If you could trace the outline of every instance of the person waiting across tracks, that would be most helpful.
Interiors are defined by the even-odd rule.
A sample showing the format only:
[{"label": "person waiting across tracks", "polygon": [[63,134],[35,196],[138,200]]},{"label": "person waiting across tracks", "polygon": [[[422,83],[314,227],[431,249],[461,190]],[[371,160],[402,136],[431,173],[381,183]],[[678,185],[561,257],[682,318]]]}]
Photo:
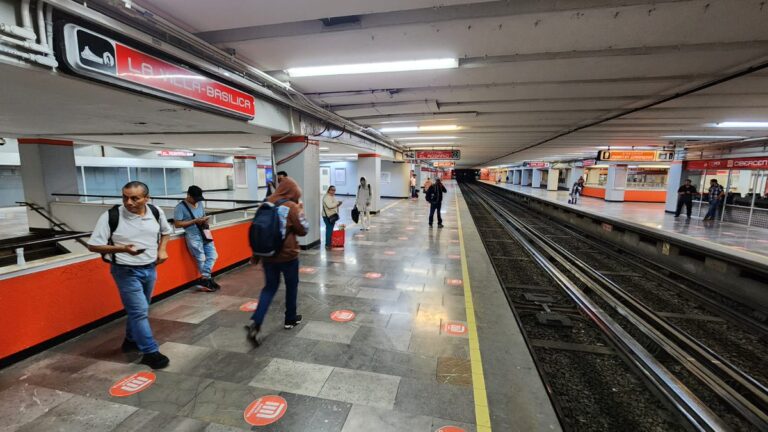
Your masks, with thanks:
[{"label": "person waiting across tracks", "polygon": [[417,186],[417,182],[415,174],[411,174],[410,179],[410,194],[411,198],[417,198],[417,191],[416,193]]},{"label": "person waiting across tracks", "polygon": [[332,249],[332,244],[331,240],[335,224],[339,219],[339,208],[343,202],[336,200],[335,196],[336,188],[332,184],[328,189],[322,200],[323,210],[323,220],[325,224],[326,233],[325,234],[325,249]]},{"label": "person waiting across tracks", "polygon": [[174,224],[176,228],[184,228],[184,236],[188,250],[196,262],[200,276],[199,284],[202,291],[211,292],[219,290],[220,286],[215,281],[212,275],[212,270],[218,256],[208,222],[209,217],[205,215],[203,191],[200,187],[193,185],[188,188],[187,197],[174,208]]},{"label": "person waiting across tracks", "polygon": [[686,207],[686,211],[687,219],[691,219],[692,207],[692,203],[693,197],[697,192],[695,187],[691,183],[691,179],[686,179],[684,183],[678,190],[678,200],[676,208],[675,217],[676,218],[680,216],[683,205]]},{"label": "person waiting across tracks", "polygon": [[360,213],[360,218],[361,230],[366,231],[370,230],[370,209],[372,197],[372,192],[371,185],[367,182],[365,177],[360,177],[360,183],[357,189],[357,193],[355,205]]},{"label": "person waiting across tracks", "polygon": [[708,191],[709,199],[709,207],[707,212],[703,220],[714,220],[717,216],[719,208],[722,203],[725,196],[724,188],[720,185],[716,179],[711,179],[710,186]]},{"label": "person waiting across tracks", "polygon": [[579,195],[581,195],[583,191],[584,187],[584,178],[580,176],[578,180],[573,184],[570,194],[570,198],[568,201],[569,204],[577,204]]},{"label": "person waiting across tracks", "polygon": [[88,243],[89,250],[102,254],[103,259],[110,263],[111,274],[117,286],[122,302],[127,314],[126,332],[122,347],[123,352],[139,351],[143,354],[141,362],[156,370],[168,366],[170,359],[159,352],[158,344],[153,336],[148,317],[148,311],[157,275],[156,266],[165,262],[168,258],[166,247],[172,230],[161,208],[148,203],[150,199],[149,190],[146,184],[136,181],[126,183],[122,190],[122,199],[123,205],[114,207],[100,216]]},{"label": "person waiting across tracks", "polygon": [[430,203],[429,226],[432,227],[434,218],[433,217],[436,211],[438,222],[438,228],[443,228],[444,226],[442,222],[441,211],[441,207],[444,193],[447,193],[447,190],[438,177],[426,193],[426,200]]},{"label": "person waiting across tracks", "polygon": [[299,274],[299,245],[297,237],[305,236],[308,232],[309,226],[305,218],[303,206],[299,201],[302,194],[301,189],[293,179],[286,177],[280,181],[276,191],[267,201],[275,205],[279,221],[279,228],[283,239],[282,246],[276,255],[262,258],[265,280],[265,285],[262,290],[259,298],[258,305],[251,318],[250,324],[246,326],[249,338],[253,340],[257,345],[261,343],[260,333],[262,324],[270,305],[279,286],[281,272],[285,280],[286,296],[286,306],[284,322],[284,329],[290,329],[301,323],[303,317],[297,313],[297,305]]}]

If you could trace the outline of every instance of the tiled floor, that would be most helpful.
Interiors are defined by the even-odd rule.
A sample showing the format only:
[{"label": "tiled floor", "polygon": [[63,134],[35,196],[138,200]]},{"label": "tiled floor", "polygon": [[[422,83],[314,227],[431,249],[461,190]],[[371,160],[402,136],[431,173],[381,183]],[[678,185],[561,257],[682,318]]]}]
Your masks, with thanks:
[{"label": "tiled floor", "polygon": [[[361,233],[357,227],[350,227],[345,250],[313,250],[302,253],[301,266],[311,268],[301,275],[299,306],[305,322],[290,331],[282,329],[284,298],[280,291],[264,323],[265,341],[257,348],[246,337],[244,327],[251,313],[238,310],[244,303],[257,299],[263,278],[257,266],[242,267],[219,278],[223,290],[213,294],[186,291],[151,306],[150,320],[161,350],[171,358],[170,368],[156,372],[156,381],[146,390],[127,397],[113,397],[108,391],[120,378],[149,369],[136,363],[139,357],[120,352],[124,323],[122,318],[0,372],[0,431],[144,431],[228,431],[252,429],[244,420],[244,411],[251,402],[265,395],[280,395],[289,405],[280,421],[253,430],[298,431],[433,431],[450,424],[474,432],[475,410],[467,337],[447,335],[440,327],[449,320],[467,323],[462,286],[449,284],[451,279],[462,279],[455,205],[444,205],[445,230],[429,229],[426,224],[427,204],[423,201],[403,200],[372,219],[372,230]],[[356,312],[355,320],[344,323],[331,321],[330,313],[341,308]]]},{"label": "tiled floor", "polygon": [[534,188],[508,184],[497,184],[486,182],[493,185],[569,206],[577,207],[581,210],[606,217],[619,219],[642,226],[649,229],[660,231],[696,242],[706,247],[729,250],[738,254],[748,253],[761,262],[768,263],[768,229],[752,227],[728,222],[705,223],[695,217],[690,221],[686,221],[684,217],[674,218],[674,214],[666,213],[664,203],[638,203],[634,202],[622,203],[607,202],[599,198],[582,197],[577,205],[568,204],[568,191],[550,191],[540,188]]}]

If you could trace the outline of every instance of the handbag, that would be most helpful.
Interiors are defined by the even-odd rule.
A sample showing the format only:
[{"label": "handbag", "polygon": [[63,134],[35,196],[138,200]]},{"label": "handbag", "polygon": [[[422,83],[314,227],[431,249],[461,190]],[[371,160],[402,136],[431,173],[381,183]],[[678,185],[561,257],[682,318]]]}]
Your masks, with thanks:
[{"label": "handbag", "polygon": [[[202,224],[195,224],[201,234],[204,243],[209,243],[213,241],[213,236],[209,224],[206,222]],[[187,209],[193,219],[195,219],[193,212],[189,206],[186,201],[181,201]]]},{"label": "handbag", "polygon": [[323,212],[325,215],[326,219],[328,219],[329,223],[334,224],[340,219],[340,217],[338,213],[338,211],[331,216],[327,216],[327,209],[324,201],[323,203]]},{"label": "handbag", "polygon": [[356,205],[355,205],[351,211],[351,216],[352,220],[356,223],[358,223],[359,219],[360,213]]}]

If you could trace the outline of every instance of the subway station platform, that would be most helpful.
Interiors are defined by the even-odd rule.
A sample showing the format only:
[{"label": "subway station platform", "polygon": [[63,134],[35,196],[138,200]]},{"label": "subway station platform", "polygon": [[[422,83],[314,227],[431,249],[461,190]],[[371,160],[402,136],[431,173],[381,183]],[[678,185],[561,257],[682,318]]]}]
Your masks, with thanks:
[{"label": "subway station platform", "polygon": [[617,203],[589,197],[580,197],[578,204],[568,204],[569,191],[549,191],[544,188],[539,188],[486,181],[481,182],[539,199],[610,222],[623,223],[643,231],[650,231],[672,239],[690,244],[702,249],[714,251],[763,266],[768,266],[768,229],[752,227],[726,222],[705,222],[695,216],[689,221],[683,216],[675,218],[673,214],[666,213],[664,203],[641,203],[633,202]]},{"label": "subway station platform", "polygon": [[[346,248],[329,251],[315,249],[301,252],[299,311],[305,321],[292,330],[283,330],[284,292],[281,287],[266,319],[264,344],[256,348],[246,337],[245,326],[264,280],[259,266],[246,265],[219,276],[221,291],[207,294],[188,289],[151,305],[150,320],[161,351],[172,359],[169,367],[147,378],[148,367],[137,364],[138,356],[122,354],[123,317],[0,371],[0,430],[41,431],[231,431],[252,429],[243,417],[256,415],[275,422],[252,430],[300,431],[435,431],[451,425],[466,431],[560,431],[556,416],[458,188],[450,182],[443,210],[445,229],[427,227],[428,204],[422,199],[391,201],[372,221],[370,232],[348,223]],[[267,404],[252,405],[259,398]]]}]

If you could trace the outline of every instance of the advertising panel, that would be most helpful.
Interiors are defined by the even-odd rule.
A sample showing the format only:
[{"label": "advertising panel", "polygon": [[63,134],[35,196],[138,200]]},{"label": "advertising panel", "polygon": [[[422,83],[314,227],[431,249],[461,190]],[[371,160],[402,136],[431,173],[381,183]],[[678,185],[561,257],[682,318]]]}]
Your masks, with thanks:
[{"label": "advertising panel", "polygon": [[747,170],[768,169],[768,157],[754,157],[750,158],[725,159],[709,160],[705,160],[685,161],[685,169],[690,170],[724,169],[736,169]]}]

